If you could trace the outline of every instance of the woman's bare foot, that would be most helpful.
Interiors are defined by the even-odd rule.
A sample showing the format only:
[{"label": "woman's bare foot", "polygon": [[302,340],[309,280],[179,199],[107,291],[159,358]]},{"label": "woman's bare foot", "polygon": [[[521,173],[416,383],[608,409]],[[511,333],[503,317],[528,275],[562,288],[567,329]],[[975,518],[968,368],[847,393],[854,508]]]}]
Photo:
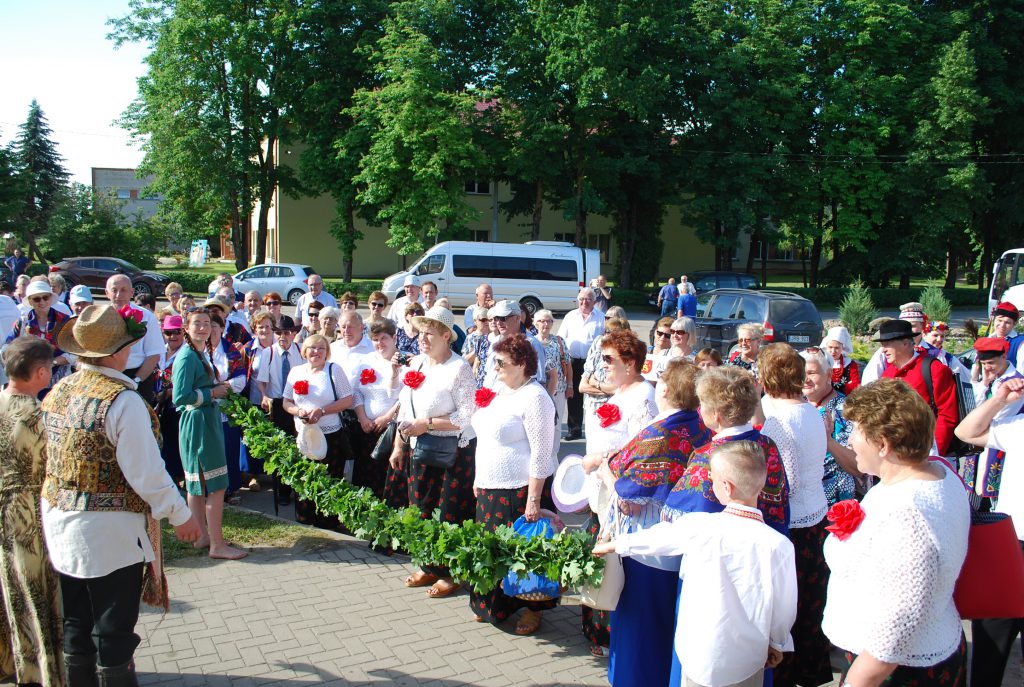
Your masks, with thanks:
[{"label": "woman's bare foot", "polygon": [[211,543],[210,539],[208,537],[204,537],[197,541],[192,544],[194,548],[199,549],[205,549],[210,547]]},{"label": "woman's bare foot", "polygon": [[227,544],[217,547],[210,546],[209,558],[232,560],[237,560],[245,557],[249,554],[246,551],[229,546]]}]

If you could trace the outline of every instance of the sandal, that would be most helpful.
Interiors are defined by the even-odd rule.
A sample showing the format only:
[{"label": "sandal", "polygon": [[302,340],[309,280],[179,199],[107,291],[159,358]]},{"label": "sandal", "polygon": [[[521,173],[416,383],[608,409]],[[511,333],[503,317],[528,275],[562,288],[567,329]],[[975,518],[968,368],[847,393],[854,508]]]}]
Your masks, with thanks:
[{"label": "sandal", "polygon": [[430,588],[427,593],[428,597],[433,598],[444,598],[453,594],[459,590],[462,586],[449,579],[438,579]]},{"label": "sandal", "polygon": [[515,628],[515,635],[526,636],[535,634],[538,630],[541,624],[542,618],[541,613],[530,610],[526,610],[520,617]]},{"label": "sandal", "polygon": [[604,647],[593,643],[590,647],[590,652],[592,656],[599,658],[606,658],[610,656],[610,651],[608,647]]},{"label": "sandal", "polygon": [[428,586],[433,584],[439,580],[438,576],[427,573],[423,571],[417,571],[405,579],[405,586],[411,588]]}]

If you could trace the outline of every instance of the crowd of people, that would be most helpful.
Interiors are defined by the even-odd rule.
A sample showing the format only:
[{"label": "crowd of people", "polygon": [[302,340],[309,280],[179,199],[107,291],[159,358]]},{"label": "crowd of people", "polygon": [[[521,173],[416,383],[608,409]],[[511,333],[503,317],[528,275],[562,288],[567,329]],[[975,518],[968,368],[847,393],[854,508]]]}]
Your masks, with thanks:
[{"label": "crowd of people", "polygon": [[[758,325],[743,325],[733,355],[700,348],[693,316],[664,306],[647,342],[638,337],[602,279],[578,292],[577,306],[558,322],[547,309],[531,313],[482,284],[460,323],[434,283],[408,276],[404,295],[392,303],[384,293],[329,295],[317,274],[292,311],[278,293],[236,293],[229,275],[220,275],[206,298],[195,300],[177,283],[168,284],[164,309],[147,299],[132,304],[130,281],[117,275],[105,285],[109,305],[94,304],[89,292],[37,277],[1,296],[16,302],[3,359],[8,384],[0,396],[0,580],[4,601],[0,669],[21,684],[132,685],[139,599],[167,607],[155,521],[167,517],[181,538],[220,560],[248,555],[223,539],[223,507],[244,492],[271,488],[301,523],[339,529],[339,522],[268,477],[217,406],[230,393],[243,394],[331,476],[365,488],[389,504],[457,524],[472,519],[488,528],[553,517],[553,494],[571,466],[560,458],[564,442],[583,441],[580,460],[596,554],[622,555],[625,581],[614,612],[582,607],[581,628],[596,657],[606,657],[612,685],[820,685],[830,682],[837,648],[845,682],[851,685],[967,685],[966,643],[952,593],[966,553],[971,508],[1004,512],[1024,524],[1023,420],[1024,380],[1014,366],[1016,307],[1001,303],[990,335],[975,342],[978,362],[969,369],[942,350],[947,325],[927,320],[919,304],[908,304],[874,336],[882,352],[861,371],[845,328],[831,327],[819,345],[800,351],[768,340]],[[532,636],[559,599],[507,594],[501,584],[486,593],[469,593],[470,618]],[[974,621],[974,685],[998,685],[1021,619]],[[444,566],[423,566],[404,580],[436,600],[462,589]],[[954,375],[973,385],[978,407],[963,419],[957,413]],[[950,450],[954,437],[986,449],[959,462]],[[690,291],[685,279],[660,297],[678,304]]]}]

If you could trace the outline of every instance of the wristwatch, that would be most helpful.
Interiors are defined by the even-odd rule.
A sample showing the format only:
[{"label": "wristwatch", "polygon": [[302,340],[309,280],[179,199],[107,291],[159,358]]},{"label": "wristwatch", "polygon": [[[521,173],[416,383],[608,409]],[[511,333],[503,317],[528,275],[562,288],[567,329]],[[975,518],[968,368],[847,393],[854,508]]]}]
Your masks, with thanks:
[{"label": "wristwatch", "polygon": [[539,496],[531,496],[529,497],[528,498],[528,502],[532,503],[541,501]]},{"label": "wristwatch", "polygon": [[427,423],[427,430],[429,431],[433,431],[433,418],[428,418]]},{"label": "wristwatch", "polygon": [[141,383],[141,381],[142,381],[140,377],[136,376],[135,378],[134,376],[134,381],[137,385]]}]

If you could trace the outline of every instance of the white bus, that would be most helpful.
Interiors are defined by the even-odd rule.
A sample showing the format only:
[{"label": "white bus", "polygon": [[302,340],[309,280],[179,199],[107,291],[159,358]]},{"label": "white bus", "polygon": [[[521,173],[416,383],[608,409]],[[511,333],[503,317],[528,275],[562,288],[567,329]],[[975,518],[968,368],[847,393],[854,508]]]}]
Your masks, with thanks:
[{"label": "white bus", "polygon": [[990,314],[1000,302],[1008,301],[1014,304],[1019,310],[1024,309],[1024,248],[1017,248],[1006,251],[995,263],[993,267],[993,278],[989,296],[989,310]]}]

